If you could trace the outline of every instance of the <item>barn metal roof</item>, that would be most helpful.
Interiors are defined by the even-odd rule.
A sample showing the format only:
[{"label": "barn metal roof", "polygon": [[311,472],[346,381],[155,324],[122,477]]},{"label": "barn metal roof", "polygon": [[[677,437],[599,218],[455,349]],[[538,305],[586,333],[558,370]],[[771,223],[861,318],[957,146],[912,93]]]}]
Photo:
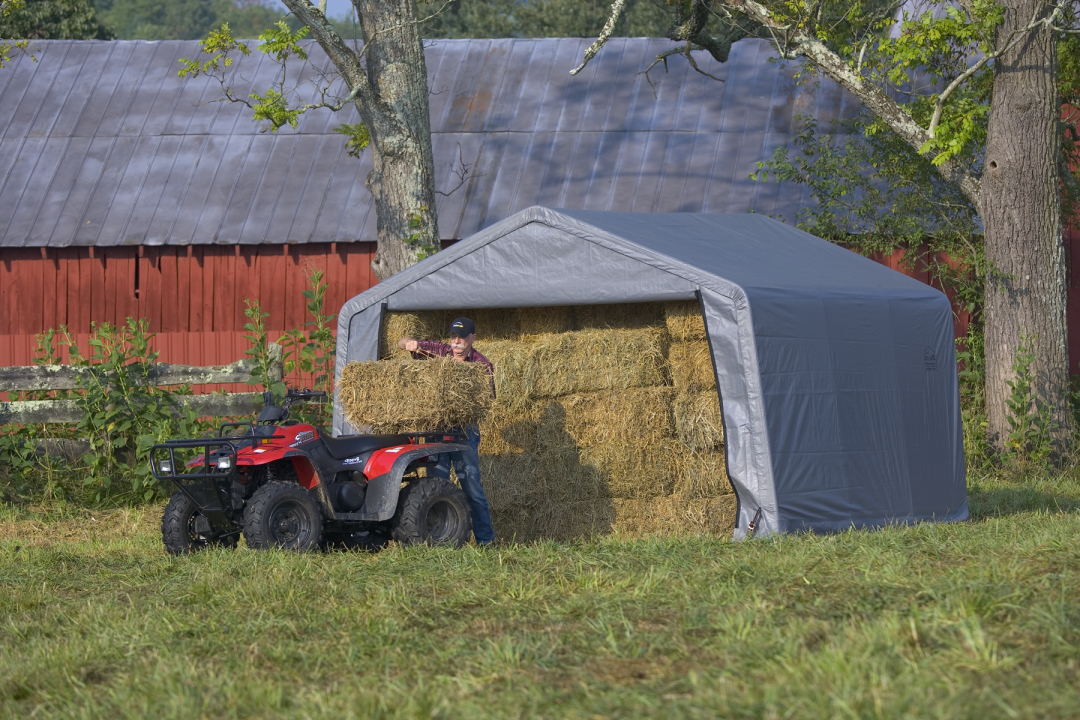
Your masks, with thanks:
[{"label": "barn metal roof", "polygon": [[[23,246],[305,243],[376,239],[374,204],[363,182],[371,166],[370,152],[357,161],[344,152],[344,138],[332,130],[340,123],[359,121],[355,110],[309,112],[297,128],[263,133],[244,106],[214,102],[221,94],[216,80],[178,78],[179,60],[198,56],[195,41],[39,41],[36,62],[19,57],[0,72],[0,246]],[[698,53],[698,65],[724,83],[694,72],[681,57],[652,69],[655,93],[641,71],[672,42],[660,39],[613,39],[579,76],[569,76],[591,39],[431,40],[427,55],[437,188],[446,191],[459,183],[453,172],[459,158],[474,167],[467,184],[437,202],[442,238],[461,239],[530,205],[619,211],[760,212],[790,220],[809,199],[806,189],[748,180],[749,174],[792,136],[794,115],[813,115],[821,123],[857,112],[859,102],[828,80],[798,84],[793,68],[767,62],[771,50],[765,41],[739,41],[723,66]],[[238,61],[238,72],[263,91],[277,67],[258,52]],[[330,69],[325,55],[313,44],[310,57],[316,66]],[[308,68],[296,79],[301,82],[314,76]]]}]

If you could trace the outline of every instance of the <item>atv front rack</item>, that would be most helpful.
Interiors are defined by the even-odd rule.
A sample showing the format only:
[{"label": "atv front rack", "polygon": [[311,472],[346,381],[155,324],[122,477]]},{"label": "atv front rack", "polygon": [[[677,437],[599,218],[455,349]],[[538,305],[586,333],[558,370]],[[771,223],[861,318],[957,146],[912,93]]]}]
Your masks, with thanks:
[{"label": "atv front rack", "polygon": [[[231,440],[220,438],[206,438],[168,441],[151,447],[150,463],[152,474],[160,481],[168,480],[189,497],[215,528],[230,527],[234,524],[230,516],[231,502],[230,486],[236,467],[237,447]],[[187,466],[192,455],[179,451],[201,449],[202,466]],[[201,456],[196,452],[195,457]]]}]

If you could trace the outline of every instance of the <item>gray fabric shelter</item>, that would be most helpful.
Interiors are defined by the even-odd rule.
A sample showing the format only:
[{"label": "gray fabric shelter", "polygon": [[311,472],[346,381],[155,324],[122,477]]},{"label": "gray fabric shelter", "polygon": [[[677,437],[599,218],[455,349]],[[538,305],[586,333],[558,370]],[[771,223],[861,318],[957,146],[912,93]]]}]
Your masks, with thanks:
[{"label": "gray fabric shelter", "polygon": [[[523,210],[347,301],[339,315],[337,375],[347,362],[377,359],[383,310],[542,306],[700,299],[709,335],[724,419],[728,473],[740,501],[735,537],[744,537],[748,523],[760,507],[759,533],[802,530],[829,531],[923,520],[964,520],[968,514],[951,304],[941,292],[844,249],[769,218],[750,214],[628,213],[534,208]],[[354,432],[336,410],[334,434]]]}]

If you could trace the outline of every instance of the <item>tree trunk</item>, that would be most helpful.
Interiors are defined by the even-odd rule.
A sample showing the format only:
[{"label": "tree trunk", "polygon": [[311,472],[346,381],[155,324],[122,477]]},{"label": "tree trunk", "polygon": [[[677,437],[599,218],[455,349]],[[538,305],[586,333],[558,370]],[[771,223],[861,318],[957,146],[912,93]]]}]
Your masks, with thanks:
[{"label": "tree trunk", "polygon": [[[1038,396],[1051,407],[1057,428],[1053,435],[1060,451],[1069,448],[1073,426],[1066,390],[1069,377],[1066,318],[1066,280],[1061,228],[1058,162],[1056,63],[1054,42],[1049,32],[1039,29],[998,60],[995,67],[980,211],[984,223],[986,255],[991,266],[985,294],[986,402],[989,439],[1000,449],[1010,433],[1007,382],[1015,377],[1014,364],[1021,337],[1031,337],[1035,358],[1031,368]],[[999,41],[1029,22],[1040,0],[1007,0],[1005,20],[999,31]]]},{"label": "tree trunk", "polygon": [[356,105],[370,133],[373,168],[366,181],[376,203],[378,240],[376,257],[372,262],[373,271],[382,280],[414,264],[420,253],[431,254],[440,248],[434,193],[434,167],[431,143],[427,77],[423,46],[417,29],[415,0],[354,0],[361,22],[365,46],[366,73],[373,91],[373,97],[357,96]]}]

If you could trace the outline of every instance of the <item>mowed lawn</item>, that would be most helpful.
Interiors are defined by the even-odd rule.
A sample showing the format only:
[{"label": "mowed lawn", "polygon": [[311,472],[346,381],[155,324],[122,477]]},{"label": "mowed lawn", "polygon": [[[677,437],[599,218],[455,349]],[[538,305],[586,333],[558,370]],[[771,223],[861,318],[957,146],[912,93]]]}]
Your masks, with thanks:
[{"label": "mowed lawn", "polygon": [[930,718],[1076,717],[1080,712],[1080,488],[1075,471],[1062,478],[1026,482],[987,478],[972,480],[973,522],[821,536],[803,535],[738,543],[713,537],[609,538],[571,544],[508,545],[492,549],[392,548],[377,555],[342,553],[298,555],[242,549],[175,558],[164,555],[156,529],[160,507],[44,515],[7,507],[0,516],[0,717],[276,718],[686,717],[691,718]]}]

